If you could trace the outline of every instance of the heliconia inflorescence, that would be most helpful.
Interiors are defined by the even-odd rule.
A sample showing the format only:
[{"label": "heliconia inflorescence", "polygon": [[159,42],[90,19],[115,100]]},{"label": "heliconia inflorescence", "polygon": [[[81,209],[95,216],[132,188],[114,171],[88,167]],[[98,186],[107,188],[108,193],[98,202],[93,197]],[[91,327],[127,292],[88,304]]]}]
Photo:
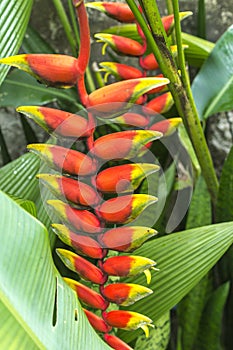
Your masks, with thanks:
[{"label": "heliconia inflorescence", "polygon": [[[139,68],[116,62],[102,62],[100,70],[107,74],[112,74],[118,81],[102,87],[88,94],[86,89],[84,76],[90,56],[90,33],[87,14],[83,0],[73,0],[80,28],[80,44],[78,57],[56,54],[26,54],[0,59],[0,63],[14,66],[27,72],[46,85],[61,88],[69,88],[76,84],[80,102],[87,109],[76,114],[52,108],[37,106],[19,106],[16,111],[32,119],[58,141],[52,143],[28,145],[28,149],[40,156],[47,165],[59,173],[44,173],[36,175],[40,182],[49,189],[56,198],[48,200],[48,204],[62,223],[52,223],[53,232],[73,251],[61,248],[55,250],[63,263],[77,275],[76,279],[64,278],[65,282],[71,287],[85,306],[84,311],[90,323],[96,331],[104,334],[103,338],[113,349],[130,350],[130,346],[111,333],[113,327],[129,330],[142,328],[148,337],[148,326],[153,326],[150,318],[139,313],[126,310],[107,310],[111,302],[126,307],[154,292],[150,288],[134,283],[122,282],[121,278],[133,277],[144,273],[148,284],[151,280],[151,270],[157,270],[155,261],[132,253],[145,242],[157,234],[155,229],[134,222],[148,206],[156,203],[157,198],[149,194],[135,193],[145,178],[159,170],[159,166],[142,160],[142,155],[146,153],[152,142],[172,134],[181,121],[179,117],[161,120],[155,119],[158,113],[166,113],[174,103],[171,94],[168,90],[169,80],[161,74],[152,77],[147,75],[150,70],[159,69],[156,58],[147,51],[147,43],[128,5],[120,3],[94,2],[86,4],[87,7],[98,10],[123,23],[134,23],[141,38],[140,42],[121,35],[102,33],[94,35],[99,41],[110,46],[117,54],[138,57]],[[97,137],[95,132],[98,118],[118,125],[120,131],[107,133]],[[170,15],[162,18],[165,31],[170,34],[174,25],[174,16]],[[103,316],[98,316],[86,307],[101,310]],[[143,105],[139,112],[131,109],[132,104]],[[77,140],[82,141],[83,146],[79,151],[77,144],[73,145]],[[118,255],[108,257],[108,250],[116,251]],[[97,285],[99,293],[90,287],[90,282]],[[180,19],[184,18],[191,13],[180,13]],[[111,282],[111,275],[118,279],[115,283]],[[72,148],[66,146],[72,143]]]}]

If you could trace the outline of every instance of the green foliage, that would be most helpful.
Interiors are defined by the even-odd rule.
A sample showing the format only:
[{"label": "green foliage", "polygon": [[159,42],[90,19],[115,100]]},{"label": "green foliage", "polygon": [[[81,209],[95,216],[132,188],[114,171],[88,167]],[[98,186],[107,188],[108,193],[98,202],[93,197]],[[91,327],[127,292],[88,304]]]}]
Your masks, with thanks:
[{"label": "green foliage", "polygon": [[[5,0],[1,0],[1,28],[0,32],[1,54],[0,52],[1,57],[5,57],[16,54],[18,51],[22,42],[27,26],[30,16],[33,0],[11,0],[13,1]],[[1,65],[0,68],[0,86],[3,81],[6,75],[9,70],[9,67]]]},{"label": "green foliage", "polygon": [[85,317],[75,294],[64,282],[54,266],[50,249],[47,230],[39,221],[34,218],[3,193],[0,193],[2,218],[0,226],[2,249],[0,259],[0,291],[1,301],[0,336],[2,349],[56,349],[60,348],[69,350],[76,349],[83,350],[83,344],[89,349],[110,349],[95,333]]},{"label": "green foliage", "polygon": [[214,114],[219,112],[232,110],[233,106],[233,102],[232,98],[233,92],[233,70],[232,65],[233,43],[233,26],[231,26],[222,36],[218,41],[211,53],[211,54],[194,80],[192,87],[195,100],[199,113],[201,119],[205,119]]}]

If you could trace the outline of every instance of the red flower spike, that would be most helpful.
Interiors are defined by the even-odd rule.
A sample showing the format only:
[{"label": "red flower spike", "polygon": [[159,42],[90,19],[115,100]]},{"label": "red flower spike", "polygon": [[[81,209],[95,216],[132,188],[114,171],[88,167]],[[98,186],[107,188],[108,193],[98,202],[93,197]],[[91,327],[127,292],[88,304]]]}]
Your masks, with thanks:
[{"label": "red flower spike", "polygon": [[98,190],[104,193],[119,193],[130,192],[137,189],[140,184],[145,177],[159,170],[159,166],[152,164],[143,163],[139,164],[135,163],[133,164],[128,164],[111,167],[104,170],[99,173],[96,178],[96,185]]},{"label": "red flower spike", "polygon": [[[167,16],[162,17],[162,22],[165,30],[168,36],[169,35],[170,35],[174,27],[174,15],[172,14]],[[186,19],[184,18],[188,17],[193,14],[191,11],[188,11],[184,12],[179,12],[180,20]]]},{"label": "red flower spike", "polygon": [[138,41],[125,37],[112,34],[102,33],[98,33],[93,36],[97,39],[97,42],[103,42],[104,44],[102,51],[103,56],[105,53],[106,46],[109,45],[113,50],[119,54],[121,54],[131,56],[140,56],[144,54],[145,50],[144,46],[139,43]]},{"label": "red flower spike", "polygon": [[110,332],[112,328],[112,327],[107,324],[103,319],[92,312],[88,310],[84,309],[83,309],[88,319],[88,320],[94,329],[100,332],[105,333]]},{"label": "red flower spike", "polygon": [[164,120],[163,120],[156,123],[151,126],[150,125],[150,130],[158,131],[164,134],[162,135],[164,136],[168,136],[172,134],[176,129],[179,124],[182,123],[182,118],[172,118]]},{"label": "red flower spike", "polygon": [[[88,103],[89,107],[95,107],[94,109],[99,112],[108,113],[106,118],[109,118],[109,112],[119,111],[119,109],[126,107],[126,103],[140,103],[144,100],[139,100],[144,94],[155,88],[168,84],[169,80],[165,78],[161,78],[143,77],[144,78],[132,79],[126,80],[114,83],[110,85],[105,86],[94,91],[89,95],[88,99]],[[116,106],[114,106],[113,102],[116,102]],[[105,117],[102,114],[101,117]]]},{"label": "red flower spike", "polygon": [[95,9],[104,13],[110,17],[124,23],[130,23],[134,22],[135,18],[134,15],[131,10],[128,6],[129,5],[117,2],[115,3],[103,2],[90,2],[92,3],[87,3],[86,6]]},{"label": "red flower spike", "polygon": [[101,270],[102,270],[107,274],[110,276],[126,277],[135,276],[143,272],[146,274],[147,279],[147,283],[149,284],[151,280],[150,268],[153,268],[156,264],[156,262],[150,259],[143,257],[139,256],[135,256],[129,255],[131,256],[116,256],[110,257],[104,261],[101,265]]},{"label": "red flower spike", "polygon": [[108,307],[109,303],[109,302],[104,299],[101,295],[88,287],[76,281],[69,278],[64,278],[64,281],[77,293],[78,297],[82,302],[91,307],[97,309],[104,310]]},{"label": "red flower spike", "polygon": [[131,222],[137,218],[141,213],[145,209],[150,205],[157,202],[157,198],[153,196],[145,194],[134,194],[132,195],[126,195],[115,198],[110,199],[104,202],[97,208],[96,212],[101,219],[109,223],[123,224]]},{"label": "red flower spike", "polygon": [[158,139],[162,137],[162,134],[158,132],[147,130],[127,130],[129,131],[124,131],[106,135],[99,138],[95,141],[93,149],[90,150],[95,156],[105,160],[124,159],[131,159],[138,155],[140,151],[145,150],[144,144],[145,145],[150,142]]},{"label": "red flower spike", "polygon": [[84,117],[74,114],[56,109],[38,106],[19,106],[16,110],[21,113],[32,119],[40,126],[49,133],[58,136],[75,138],[86,137],[90,136],[90,132],[88,129],[88,121]]},{"label": "red flower spike", "polygon": [[129,345],[124,342],[119,338],[113,335],[108,334],[104,334],[104,338],[105,342],[113,348],[113,349],[118,350],[134,350]]},{"label": "red flower spike", "polygon": [[105,287],[101,286],[101,294],[110,302],[123,306],[128,306],[133,304],[137,301],[153,293],[154,292],[150,289],[146,287],[137,284],[115,283],[114,284],[110,284],[106,286]]},{"label": "red flower spike", "polygon": [[93,207],[100,203],[100,198],[96,190],[88,185],[80,181],[75,180],[69,177],[65,177],[60,175],[44,174],[38,174],[37,177],[45,186],[47,186],[52,193],[59,198],[63,199],[63,201],[65,197],[66,200],[79,205]]},{"label": "red flower spike", "polygon": [[148,109],[150,109],[157,113],[163,114],[164,113],[168,112],[171,108],[173,106],[174,102],[173,98],[170,92],[167,92],[149,101],[145,106],[145,111],[149,112],[148,111]]},{"label": "red flower spike", "polygon": [[88,236],[81,235],[74,232],[65,226],[60,224],[52,224],[52,227],[57,236],[66,244],[70,246],[75,249],[78,253],[89,257],[95,259],[103,259],[106,255],[107,252],[105,248],[104,250],[99,243],[92,238]]},{"label": "red flower spike", "polygon": [[153,327],[152,322],[152,320],[144,315],[135,312],[129,311],[118,310],[114,310],[114,311],[107,312],[103,312],[103,315],[102,313],[104,319],[110,326],[123,329],[126,330],[135,330],[139,328],[142,328],[147,336],[149,335],[148,326],[149,326]]},{"label": "red flower spike", "polygon": [[149,123],[149,119],[148,116],[145,116],[141,114],[131,112],[127,112],[129,113],[126,113],[121,116],[112,119],[113,122],[118,123],[125,126],[126,127],[130,127],[135,126],[133,127],[143,128],[147,127]]},{"label": "red flower spike", "polygon": [[27,148],[38,155],[52,167],[59,170],[63,170],[64,172],[69,174],[76,175],[84,176],[91,175],[96,172],[96,163],[89,157],[87,155],[77,151],[63,147],[49,144],[29,144]]},{"label": "red flower spike", "polygon": [[[122,80],[135,79],[140,78],[144,76],[142,72],[138,69],[134,67],[119,63],[115,62],[102,62],[98,64],[102,67],[100,71],[106,72],[104,80],[107,81],[107,78],[109,74],[115,75],[114,76],[118,79]],[[95,3],[94,3],[92,4],[97,4]]]},{"label": "red flower spike", "polygon": [[157,234],[157,231],[153,229],[148,227],[138,226],[124,226],[120,227],[114,228],[98,236],[98,240],[102,246],[112,250],[123,252],[131,252],[138,248],[147,240]]},{"label": "red flower spike", "polygon": [[82,278],[86,280],[96,284],[104,284],[107,280],[107,275],[103,273],[100,269],[93,264],[89,262],[89,261],[70,251],[63,249],[56,249],[56,251],[58,255],[66,266],[71,270],[75,272]]},{"label": "red flower spike", "polygon": [[81,210],[73,208],[67,204],[66,204],[59,200],[48,200],[47,203],[52,207],[54,211],[61,220],[65,223],[72,226],[75,230],[80,231],[82,231],[93,234],[99,233],[103,231],[100,220],[93,214],[87,210]]},{"label": "red flower spike", "polygon": [[43,83],[49,86],[60,88],[69,88],[76,84],[77,79],[79,75],[77,63],[77,59],[71,56],[62,55],[58,54],[24,54],[20,55],[4,58],[0,59],[0,63],[5,64],[16,67],[28,73]]}]

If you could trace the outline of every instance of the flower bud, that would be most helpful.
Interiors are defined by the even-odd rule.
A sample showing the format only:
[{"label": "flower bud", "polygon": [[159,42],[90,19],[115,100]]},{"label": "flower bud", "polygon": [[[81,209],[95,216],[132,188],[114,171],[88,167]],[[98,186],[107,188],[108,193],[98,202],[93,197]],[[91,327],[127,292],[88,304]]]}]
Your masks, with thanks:
[{"label": "flower bud", "polygon": [[104,338],[105,342],[113,348],[113,349],[118,350],[134,350],[129,345],[124,342],[119,338],[113,335],[108,334],[104,334]]},{"label": "flower bud", "polygon": [[99,70],[102,71],[106,72],[106,74],[104,80],[107,81],[107,78],[109,74],[111,74],[115,76],[118,79],[122,80],[135,79],[143,77],[143,73],[138,69],[132,66],[129,66],[125,64],[114,62],[102,62],[98,64],[103,68]]},{"label": "flower bud", "polygon": [[110,17],[124,23],[130,23],[134,22],[135,18],[134,15],[131,10],[127,4],[117,2],[113,3],[107,2],[90,2],[92,3],[87,3],[86,6],[100,11],[104,13]]},{"label": "flower bud", "polygon": [[101,294],[110,302],[115,303],[122,306],[128,306],[133,304],[137,301],[153,293],[154,292],[150,289],[146,287],[137,284],[115,283],[114,284],[110,284],[106,286],[105,287],[101,286]]},{"label": "flower bud", "polygon": [[38,174],[37,177],[44,185],[48,187],[51,192],[56,196],[64,200],[64,198],[69,201],[78,205],[87,206],[93,207],[99,204],[100,198],[96,190],[84,183],[80,181],[75,180],[69,177],[65,177],[60,175],[44,174]]},{"label": "flower bud", "polygon": [[139,329],[137,328],[142,328],[147,336],[149,335],[148,326],[149,326],[153,327],[152,322],[152,320],[144,315],[135,312],[122,310],[113,310],[115,311],[103,312],[103,317],[104,319],[110,326],[123,329],[126,330],[130,330],[128,331]]},{"label": "flower bud", "polygon": [[99,243],[92,238],[91,237],[78,234],[72,231],[65,226],[60,224],[52,224],[52,227],[57,236],[66,244],[75,249],[78,253],[89,257],[95,259],[101,259],[106,256],[106,249],[103,249]]},{"label": "flower bud", "polygon": [[4,58],[0,59],[0,63],[5,64],[16,67],[30,74],[38,80],[43,83],[49,86],[60,88],[69,88],[76,84],[77,79],[79,75],[77,64],[77,59],[71,56],[56,54],[24,54],[20,55]]},{"label": "flower bud", "polygon": [[99,233],[103,231],[100,220],[92,213],[87,210],[81,210],[73,208],[67,204],[66,204],[59,200],[48,200],[47,202],[52,208],[57,215],[62,221],[68,225],[72,226],[75,230],[79,231],[83,231],[89,233],[96,234],[94,233]]},{"label": "flower bud", "polygon": [[[155,70],[159,68],[159,65],[153,53],[151,53],[146,56],[141,58],[140,60],[140,64],[143,69],[150,70]],[[177,47],[178,46],[174,45],[170,47],[171,51],[175,58],[176,55],[177,57]],[[186,45],[185,47],[187,47]]]},{"label": "flower bud", "polygon": [[126,195],[111,199],[107,200],[100,205],[96,211],[101,219],[109,223],[123,224],[131,222],[137,218],[141,213],[145,209],[150,205],[157,202],[157,198],[153,196],[145,194],[135,194],[131,195]]},{"label": "flower bud", "polygon": [[143,128],[147,127],[149,123],[149,119],[148,116],[145,116],[142,114],[135,113],[131,112],[127,112],[129,113],[124,113],[124,114],[113,119],[111,120],[115,123],[118,123],[125,126],[126,127],[134,127]]},{"label": "flower bud", "polygon": [[[122,108],[126,107],[127,104],[136,102],[139,103],[143,102],[143,99],[141,100],[142,95],[155,88],[168,84],[169,80],[165,78],[160,78],[142,77],[144,78],[132,79],[126,80],[118,82],[105,86],[94,91],[88,96],[88,103],[89,107],[95,107],[94,109],[99,112],[107,113],[107,118],[109,118],[109,112],[114,113],[112,112],[118,111]],[[105,117],[103,114],[101,117]],[[114,106],[114,101],[116,103]]]},{"label": "flower bud", "polygon": [[148,102],[145,106],[145,111],[149,111],[147,110],[150,109],[157,113],[163,114],[164,113],[168,112],[171,108],[173,106],[174,102],[173,98],[170,92],[166,92],[166,93],[156,97]]},{"label": "flower bud", "polygon": [[103,42],[104,44],[102,51],[103,56],[104,55],[106,46],[109,45],[113,50],[119,54],[121,54],[131,56],[140,56],[144,54],[145,50],[145,48],[138,41],[125,37],[112,34],[102,33],[98,33],[93,36],[97,39],[98,39],[97,42]]},{"label": "flower bud", "polygon": [[77,293],[78,297],[82,302],[91,307],[97,309],[104,310],[108,307],[109,303],[109,302],[104,299],[101,295],[88,287],[76,281],[69,278],[64,278],[64,281]]},{"label": "flower bud", "polygon": [[96,172],[96,163],[89,157],[81,152],[70,149],[63,147],[50,144],[29,144],[27,148],[38,155],[52,167],[59,170],[63,170],[66,173],[74,175],[78,175],[82,176],[91,175]]},{"label": "flower bud", "polygon": [[168,136],[172,134],[176,129],[178,125],[182,122],[182,118],[169,118],[171,119],[167,119],[157,122],[151,126],[150,125],[150,130],[158,131],[164,134],[162,135],[164,136]]},{"label": "flower bud", "polygon": [[90,281],[96,284],[104,284],[107,280],[107,275],[103,273],[100,269],[90,262],[82,257],[70,251],[63,249],[58,248],[60,249],[56,249],[56,251],[58,255],[66,266],[71,270],[75,272],[82,278],[88,281]]},{"label": "flower bud", "polygon": [[[168,36],[169,35],[170,35],[174,27],[174,15],[172,14],[167,16],[162,17],[162,22],[165,30]],[[187,11],[185,12],[180,12],[179,14],[180,20],[182,20],[191,15],[192,15],[192,13],[191,11]]]},{"label": "flower bud", "polygon": [[56,109],[38,106],[19,106],[16,110],[32,119],[40,126],[49,133],[58,136],[75,138],[86,137],[90,136],[90,132],[88,129],[88,121],[84,117],[74,114]]},{"label": "flower bud", "polygon": [[120,193],[129,192],[138,188],[140,184],[143,180],[145,178],[149,175],[159,170],[159,166],[152,164],[142,163],[140,164],[134,163],[128,164],[111,167],[104,170],[99,173],[96,178],[96,185],[98,190],[104,193]]},{"label": "flower bud", "polygon": [[138,226],[122,226],[124,227],[119,227],[111,229],[104,233],[98,236],[98,240],[102,246],[112,250],[123,252],[131,252],[138,248],[147,240],[157,234],[157,231],[153,229],[148,227]]},{"label": "flower bud", "polygon": [[106,135],[99,138],[95,141],[94,146],[91,151],[95,156],[105,160],[126,159],[130,159],[140,154],[138,153],[145,149],[144,145],[152,141],[159,139],[162,135],[161,133],[153,131],[145,130],[127,130],[129,131],[124,131]]},{"label": "flower bud", "polygon": [[112,327],[107,324],[103,319],[92,312],[88,310],[84,309],[83,309],[88,319],[88,320],[94,329],[100,332],[105,333],[110,332],[112,328]]},{"label": "flower bud", "polygon": [[101,261],[100,266],[103,271],[110,276],[127,277],[135,276],[143,272],[146,274],[147,279],[147,283],[149,284],[151,280],[151,276],[150,271],[149,269],[156,265],[156,262],[150,259],[143,257],[139,256],[135,256],[129,255],[131,256],[115,256],[107,258],[103,263]]}]

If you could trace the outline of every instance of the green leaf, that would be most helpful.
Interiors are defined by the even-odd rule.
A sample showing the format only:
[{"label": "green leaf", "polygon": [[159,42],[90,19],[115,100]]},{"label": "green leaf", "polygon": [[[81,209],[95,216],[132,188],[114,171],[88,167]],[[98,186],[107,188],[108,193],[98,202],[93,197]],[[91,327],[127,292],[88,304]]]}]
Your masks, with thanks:
[{"label": "green leaf", "polygon": [[50,88],[38,83],[34,78],[24,72],[15,69],[9,75],[0,88],[0,107],[12,107],[16,108],[21,105],[42,105],[60,100],[73,105],[79,110],[84,108],[77,102],[77,96],[75,90],[69,90],[69,91],[60,89]]},{"label": "green leaf", "polygon": [[[178,317],[179,323],[182,329],[181,334],[181,342],[183,350],[191,350],[196,339],[200,321],[206,302],[212,290],[212,276],[208,274],[201,279],[201,280],[181,301],[178,306]],[[201,175],[198,179],[193,196],[190,206],[186,224],[186,228],[192,228],[210,224],[212,220],[210,193],[208,192],[204,178]]]},{"label": "green leaf", "polygon": [[1,238],[0,273],[0,292],[1,302],[0,306],[1,312],[0,324],[1,348],[14,350],[43,349],[60,349],[73,350],[94,349],[98,350],[110,349],[96,334],[88,322],[73,291],[66,285],[54,266],[49,245],[48,235],[44,226],[4,194],[0,192],[1,212],[0,234]]},{"label": "green leaf", "polygon": [[0,150],[3,163],[3,165],[5,165],[11,161],[11,159],[10,155],[8,151],[7,144],[6,144],[4,136],[2,132],[1,127],[0,128]]},{"label": "green leaf", "polygon": [[170,334],[170,314],[169,312],[164,315],[158,320],[154,323],[155,328],[154,329],[150,329],[150,333],[148,338],[146,338],[144,334],[138,337],[136,343],[134,347],[134,350],[143,350],[141,349],[150,350],[148,349],[157,350],[166,350],[169,342]]},{"label": "green leaf", "polygon": [[209,299],[205,308],[203,314],[201,321],[199,325],[199,333],[197,337],[197,340],[195,344],[195,349],[202,350],[217,350],[221,349],[221,343],[220,341],[222,329],[222,325],[223,309],[228,295],[230,284],[227,282],[219,287],[214,291]]},{"label": "green leaf", "polygon": [[190,34],[184,33],[182,33],[182,42],[184,45],[188,45],[188,48],[184,49],[185,57],[190,65],[196,67],[201,67],[202,65],[209,56],[213,49],[215,45],[215,44],[209,41],[202,39]]},{"label": "green leaf", "polygon": [[36,209],[36,207],[33,201],[27,200],[26,199],[11,195],[8,196],[24,209],[29,213],[35,217],[37,216]]},{"label": "green leaf", "polygon": [[[157,261],[160,271],[153,274],[150,287],[154,292],[153,294],[131,306],[129,310],[140,312],[150,317],[155,321],[178,303],[200,280],[216,263],[233,242],[233,222],[229,222],[192,229],[162,237],[147,243],[142,247],[134,252],[135,254],[148,257]],[[125,332],[121,331],[120,334],[129,342],[139,335],[141,332]],[[145,284],[145,275],[133,279],[132,283]],[[127,279],[129,283],[132,279]]]},{"label": "green leaf", "polygon": [[228,111],[233,108],[233,67],[232,63],[233,47],[233,24],[222,36],[218,41],[213,50],[194,80],[192,87],[193,93],[200,117],[201,119],[205,119],[209,116],[219,112]]},{"label": "green leaf", "polygon": [[[0,43],[0,53],[1,57],[5,57],[13,55],[17,53],[19,49],[23,39],[27,26],[31,11],[33,0],[1,0],[1,4],[0,8],[1,18]],[[3,81],[10,67],[4,65],[0,65],[0,86]]]}]

